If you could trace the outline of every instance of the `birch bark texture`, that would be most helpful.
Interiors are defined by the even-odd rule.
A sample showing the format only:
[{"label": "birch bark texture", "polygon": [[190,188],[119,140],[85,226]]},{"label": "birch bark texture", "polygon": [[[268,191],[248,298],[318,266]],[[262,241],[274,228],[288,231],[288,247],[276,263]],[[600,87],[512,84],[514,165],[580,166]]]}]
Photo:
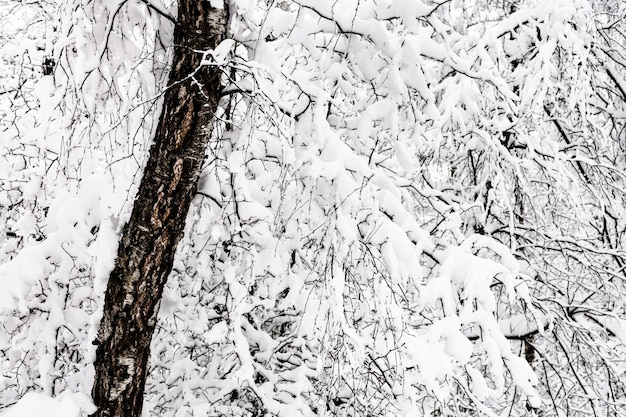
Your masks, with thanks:
[{"label": "birch bark texture", "polygon": [[210,2],[205,0],[180,0],[174,35],[173,62],[161,115],[142,180],[134,204],[130,219],[123,229],[118,249],[116,263],[108,281],[103,314],[96,343],[95,376],[92,394],[97,410],[92,416],[101,417],[137,417],[141,415],[151,341],[164,286],[172,268],[176,247],[183,233],[185,222],[201,171],[207,145],[212,137],[214,117],[221,91],[220,68],[203,63],[204,52],[214,49],[226,36],[228,17],[227,7],[220,9],[212,7]]}]

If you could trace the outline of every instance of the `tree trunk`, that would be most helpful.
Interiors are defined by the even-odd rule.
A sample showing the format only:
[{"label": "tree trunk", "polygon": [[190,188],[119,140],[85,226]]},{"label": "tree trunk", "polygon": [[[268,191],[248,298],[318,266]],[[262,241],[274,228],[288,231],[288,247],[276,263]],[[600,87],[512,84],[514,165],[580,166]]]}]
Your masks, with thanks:
[{"label": "tree trunk", "polygon": [[207,0],[180,0],[178,7],[178,17],[174,34],[174,54],[169,86],[164,98],[164,105],[154,141],[129,221],[124,227],[118,250],[116,264],[110,276],[105,297],[104,312],[98,335],[94,385],[92,395],[98,410],[93,416],[104,417],[137,417],[141,415],[150,346],[164,285],[171,271],[176,247],[182,235],[188,210],[195,193],[207,145],[213,131],[213,119],[220,93],[220,70],[215,67],[201,66],[204,51],[213,49],[226,37],[228,10],[212,8]]}]

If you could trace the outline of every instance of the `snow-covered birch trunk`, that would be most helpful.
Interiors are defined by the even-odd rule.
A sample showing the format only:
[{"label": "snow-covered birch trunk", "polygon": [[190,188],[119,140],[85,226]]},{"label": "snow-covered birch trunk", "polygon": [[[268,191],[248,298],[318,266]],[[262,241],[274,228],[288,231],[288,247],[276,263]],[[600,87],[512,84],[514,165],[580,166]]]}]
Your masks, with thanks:
[{"label": "snow-covered birch trunk", "polygon": [[228,13],[226,9],[213,8],[209,1],[181,0],[178,5],[178,17],[175,28],[173,64],[164,98],[163,110],[130,219],[123,229],[115,267],[110,275],[106,292],[103,316],[98,334],[93,399],[98,409],[94,416],[103,417],[132,417],[141,415],[150,344],[154,329],[163,287],[171,271],[176,246],[181,237],[189,207],[194,196],[207,145],[213,130],[213,121],[221,90],[220,71],[216,66],[206,65],[205,51],[213,50],[226,36]]}]

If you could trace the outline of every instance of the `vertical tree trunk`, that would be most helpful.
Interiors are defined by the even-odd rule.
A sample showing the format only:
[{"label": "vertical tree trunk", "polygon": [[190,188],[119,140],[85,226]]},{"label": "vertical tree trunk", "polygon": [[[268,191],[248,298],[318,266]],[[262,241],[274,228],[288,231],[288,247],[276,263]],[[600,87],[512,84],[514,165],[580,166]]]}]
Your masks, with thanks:
[{"label": "vertical tree trunk", "polygon": [[186,217],[195,192],[207,145],[213,129],[213,119],[220,93],[220,72],[216,67],[201,66],[202,51],[214,49],[225,37],[228,17],[226,9],[213,9],[208,0],[180,0],[174,36],[175,46],[169,88],[165,94],[164,106],[154,141],[129,221],[124,228],[119,246],[116,264],[110,276],[105,297],[104,313],[98,334],[94,384],[92,395],[98,409],[94,416],[103,417],[137,417],[141,415],[150,344],[164,285],[171,270],[176,247],[182,235]]}]

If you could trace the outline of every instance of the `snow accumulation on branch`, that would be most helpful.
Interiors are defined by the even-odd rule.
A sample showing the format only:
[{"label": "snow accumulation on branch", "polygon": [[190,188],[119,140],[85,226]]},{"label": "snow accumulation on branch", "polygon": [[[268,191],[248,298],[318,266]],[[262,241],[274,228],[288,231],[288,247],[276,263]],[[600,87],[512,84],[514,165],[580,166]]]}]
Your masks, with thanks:
[{"label": "snow accumulation on branch", "polygon": [[[18,4],[0,0],[0,231],[0,400],[2,417],[53,414],[77,416],[95,412],[88,396],[105,293],[121,234],[130,217],[167,93],[184,81],[202,89],[201,70],[219,71],[223,87],[217,104],[201,174],[160,304],[145,385],[144,415],[177,417],[195,415],[270,416],[549,415],[561,416],[624,415],[626,392],[626,296],[624,116],[626,109],[625,8],[618,0],[471,2],[396,0],[210,1],[231,11],[227,39],[214,49],[190,48],[199,65],[167,85],[172,70],[173,30],[182,21],[173,2],[68,0]],[[185,161],[172,159],[164,178],[180,182]],[[167,214],[153,206],[153,225],[165,225]]]}]

